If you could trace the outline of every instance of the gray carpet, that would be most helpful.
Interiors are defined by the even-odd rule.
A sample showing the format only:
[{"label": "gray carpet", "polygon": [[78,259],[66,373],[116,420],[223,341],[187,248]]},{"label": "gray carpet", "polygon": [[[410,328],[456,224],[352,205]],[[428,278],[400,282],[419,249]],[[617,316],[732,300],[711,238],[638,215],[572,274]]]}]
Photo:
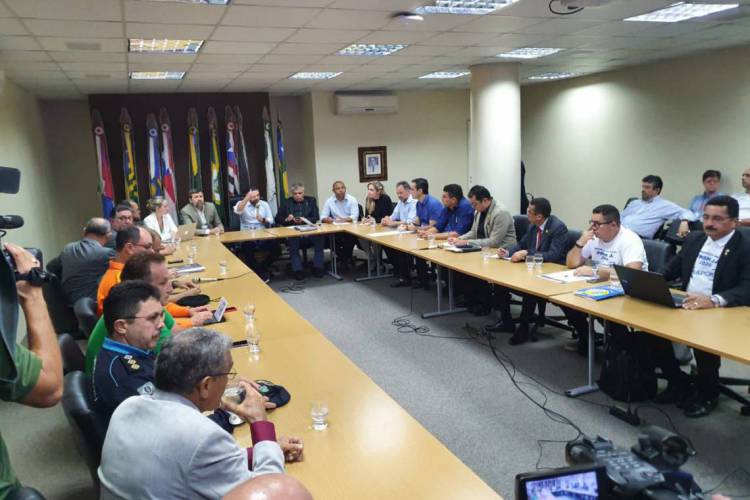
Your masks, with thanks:
[{"label": "gray carpet", "polygon": [[[282,293],[282,297],[320,330],[380,386],[504,498],[513,498],[513,479],[518,472],[534,470],[538,459],[542,467],[564,466],[563,443],[543,443],[540,457],[539,440],[562,441],[576,437],[573,428],[553,421],[519,393],[488,347],[468,338],[464,327],[467,322],[478,326],[490,321],[489,317],[479,318],[467,314],[424,320],[416,313],[435,309],[434,292],[389,289],[390,279],[355,284],[347,274],[344,281],[308,279],[301,293]],[[0,403],[0,427],[10,449],[14,467],[24,483],[37,487],[50,499],[86,499],[93,497],[89,473],[76,451],[62,409],[39,410]],[[553,394],[583,383],[585,372],[584,358],[561,349],[569,334],[546,327],[539,342],[511,348],[507,344],[507,334],[498,334],[496,345],[515,362],[515,366],[551,389],[525,384],[520,385],[540,403],[546,395],[548,407],[567,416],[587,434],[601,434],[626,447],[634,443],[639,430],[609,416],[606,408]],[[750,421],[737,413],[738,405],[724,398],[713,416],[693,421],[682,417],[674,408],[664,407],[679,431],[690,437],[699,452],[684,469],[694,473],[705,488],[715,485],[736,467],[750,465]],[[395,317],[409,314],[411,296],[415,313],[408,319],[431,329],[428,335],[461,338],[445,339],[398,332],[391,322]],[[735,474],[721,487],[722,492],[750,494],[750,477]],[[650,423],[668,427],[667,418],[657,411],[643,407],[639,413]],[[722,373],[750,377],[749,367],[725,361]],[[607,397],[598,392],[583,398],[598,403],[610,403]],[[280,278],[271,283],[276,290],[289,284],[291,280]],[[331,315],[330,304],[340,305]],[[519,374],[520,382],[530,382]]]}]

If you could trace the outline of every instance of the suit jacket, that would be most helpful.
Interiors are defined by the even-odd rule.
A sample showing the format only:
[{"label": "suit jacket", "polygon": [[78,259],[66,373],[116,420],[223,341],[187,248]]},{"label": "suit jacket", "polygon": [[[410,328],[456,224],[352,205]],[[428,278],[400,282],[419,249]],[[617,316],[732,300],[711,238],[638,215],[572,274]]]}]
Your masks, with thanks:
[{"label": "suit jacket", "polygon": [[313,223],[319,221],[319,212],[317,202],[315,198],[310,196],[304,196],[303,203],[296,203],[292,197],[287,198],[281,202],[276,218],[276,222],[280,225],[289,226],[296,224],[293,222],[286,221],[287,216],[291,214],[297,217],[304,217]]},{"label": "suit jacket", "polygon": [[[210,229],[223,226],[221,219],[214,204],[210,202],[204,202],[204,214],[208,225]],[[198,216],[198,212],[192,204],[189,203],[183,207],[180,212],[180,216],[183,224],[194,223],[198,224],[198,229],[200,229],[200,220]]]},{"label": "suit jacket", "polygon": [[[714,277],[713,294],[718,294],[727,302],[727,306],[733,306],[750,305],[750,238],[738,230],[727,243],[718,261]],[[683,244],[682,251],[673,258],[668,264],[665,276],[668,280],[681,278],[683,290],[686,290],[694,268],[695,262],[707,238],[706,233],[696,232],[688,235]]]},{"label": "suit jacket", "polygon": [[500,247],[507,248],[513,246],[516,242],[515,228],[512,216],[498,204],[493,200],[487,210],[487,215],[484,222],[484,230],[487,237],[483,239],[478,239],[478,226],[481,215],[477,210],[474,215],[474,219],[470,231],[460,236],[460,239],[467,240],[471,243],[480,246],[486,246],[496,248]]},{"label": "suit jacket", "polygon": [[567,240],[568,228],[560,219],[552,214],[547,220],[542,236],[540,246],[538,250],[536,248],[537,230],[537,226],[530,225],[527,232],[509,251],[510,255],[520,250],[527,250],[531,255],[538,254],[542,255],[545,262],[565,263],[566,255],[565,245]]},{"label": "suit jacket", "polygon": [[233,436],[206,417],[188,400],[177,394],[156,390],[150,395],[133,396],[121,403],[113,413],[102,450],[101,464],[98,473],[101,483],[101,499],[218,499],[235,486],[258,474],[284,473],[284,456],[276,441],[272,423],[256,422],[251,427],[254,444],[252,451],[253,471],[248,469],[248,451],[238,446]]}]

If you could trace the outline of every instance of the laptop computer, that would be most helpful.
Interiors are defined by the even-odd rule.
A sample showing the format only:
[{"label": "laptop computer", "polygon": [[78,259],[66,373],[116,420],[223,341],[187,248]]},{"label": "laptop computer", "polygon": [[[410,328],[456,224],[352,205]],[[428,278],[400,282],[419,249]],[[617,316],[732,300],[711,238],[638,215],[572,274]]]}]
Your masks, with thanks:
[{"label": "laptop computer", "polygon": [[189,223],[178,226],[178,230],[177,235],[182,241],[188,241],[193,239],[195,235],[197,223]]},{"label": "laptop computer", "polygon": [[212,318],[211,318],[204,323],[204,325],[214,324],[222,322],[226,310],[228,306],[228,302],[226,298],[222,297],[221,298]]},{"label": "laptop computer", "polygon": [[615,269],[626,295],[673,308],[681,308],[686,295],[683,295],[671,292],[668,284],[663,275],[656,273],[640,270],[618,265],[614,265]]}]

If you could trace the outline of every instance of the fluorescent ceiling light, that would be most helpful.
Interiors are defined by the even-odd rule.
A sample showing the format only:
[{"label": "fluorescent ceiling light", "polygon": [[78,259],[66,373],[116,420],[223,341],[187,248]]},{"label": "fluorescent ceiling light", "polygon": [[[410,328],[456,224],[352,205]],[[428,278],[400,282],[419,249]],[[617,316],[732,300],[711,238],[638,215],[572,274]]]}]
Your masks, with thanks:
[{"label": "fluorescent ceiling light", "polygon": [[463,72],[435,72],[418,77],[421,79],[450,79],[462,77],[467,75],[470,73],[467,71]]},{"label": "fluorescent ceiling light", "polygon": [[219,5],[227,5],[230,0],[152,0],[150,1],[170,2],[187,3],[196,4]]},{"label": "fluorescent ceiling light", "polygon": [[142,72],[140,71],[130,72],[130,79],[137,80],[181,80],[184,76],[186,72],[167,71],[163,71],[159,72],[153,71],[150,72],[146,71]]},{"label": "fluorescent ceiling light", "polygon": [[338,51],[339,55],[370,56],[386,56],[396,52],[408,46],[407,45],[397,44],[387,44],[383,45],[379,44],[353,44]]},{"label": "fluorescent ceiling light", "polygon": [[312,80],[322,80],[334,78],[342,73],[340,72],[299,72],[289,77],[289,79]]},{"label": "fluorescent ceiling light", "polygon": [[528,77],[530,81],[531,80],[539,80],[543,81],[552,80],[556,80],[574,77],[578,75],[576,73],[566,72],[548,72]]},{"label": "fluorescent ceiling light", "polygon": [[129,41],[129,52],[173,53],[193,54],[199,51],[204,42],[203,40],[184,40],[162,39],[149,39],[131,38]]},{"label": "fluorescent ceiling light", "polygon": [[490,1],[480,0],[436,0],[433,5],[421,6],[414,11],[420,14],[448,14],[471,15],[484,15],[514,3],[519,0],[494,0]]},{"label": "fluorescent ceiling light", "polygon": [[624,21],[661,22],[667,23],[678,22],[686,20],[705,16],[726,10],[737,8],[740,4],[724,4],[694,3],[678,2],[665,8],[657,10],[633,17],[625,18]]},{"label": "fluorescent ceiling light", "polygon": [[537,48],[532,47],[528,48],[521,48],[508,52],[499,54],[495,57],[507,58],[528,59],[543,57],[554,54],[564,49],[557,48]]}]

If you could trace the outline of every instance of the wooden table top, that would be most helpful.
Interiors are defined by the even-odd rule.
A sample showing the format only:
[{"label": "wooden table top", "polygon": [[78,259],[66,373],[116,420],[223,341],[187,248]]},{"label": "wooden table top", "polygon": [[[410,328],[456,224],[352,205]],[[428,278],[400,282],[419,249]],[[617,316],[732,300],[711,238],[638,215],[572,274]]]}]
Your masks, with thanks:
[{"label": "wooden table top", "polygon": [[[276,424],[278,435],[295,435],[303,438],[305,445],[305,461],[287,465],[287,472],[302,481],[316,498],[331,499],[433,498],[438,499],[469,498],[473,499],[500,498],[495,492],[381,389],[319,332],[264,283],[221,243],[224,239],[213,236],[197,239],[197,262],[207,267],[205,272],[185,276],[218,277],[219,260],[228,262],[228,280],[200,284],[202,291],[215,299],[224,296],[239,311],[226,314],[226,322],[210,327],[228,335],[235,341],[245,339],[243,307],[246,302],[256,304],[256,323],[261,333],[261,353],[252,359],[245,345],[232,350],[236,372],[252,379],[264,378],[283,385],[292,394],[289,405],[269,413],[269,419]],[[325,399],[329,405],[329,427],[322,432],[311,429],[310,402],[316,399]],[[240,426],[234,433],[241,445],[251,445],[248,426]],[[176,254],[168,259],[184,258],[189,242],[184,242]]]}]

